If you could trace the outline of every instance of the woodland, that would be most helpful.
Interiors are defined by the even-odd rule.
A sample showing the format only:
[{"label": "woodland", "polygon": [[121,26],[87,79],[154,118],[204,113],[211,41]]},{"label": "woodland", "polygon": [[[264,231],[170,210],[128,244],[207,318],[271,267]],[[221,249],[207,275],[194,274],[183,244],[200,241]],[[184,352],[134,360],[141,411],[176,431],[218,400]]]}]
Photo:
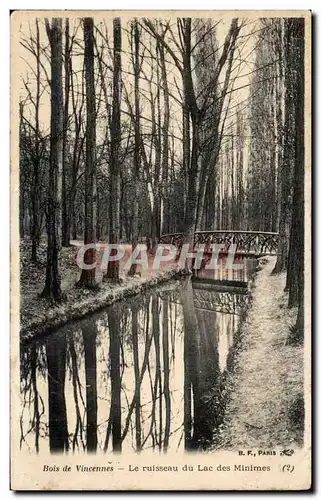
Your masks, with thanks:
[{"label": "woodland", "polygon": [[[57,302],[63,300],[60,271],[60,251],[78,239],[86,244],[96,242],[136,244],[144,242],[151,252],[163,234],[183,232],[185,242],[192,243],[195,231],[215,229],[278,232],[279,242],[274,274],[286,271],[286,286],[289,307],[298,307],[297,320],[292,333],[292,341],[303,340],[304,273],[305,79],[304,64],[305,18],[280,18],[258,19],[209,17],[205,18],[110,18],[106,12],[105,18],[38,18],[22,24],[20,32],[21,77],[19,110],[20,170],[19,216],[21,241],[30,241],[30,262],[38,263],[40,241],[46,240],[46,266],[41,296]],[[94,269],[79,271],[77,287],[94,289],[97,285]],[[110,261],[103,279],[116,284],[119,280],[119,263]],[[86,262],[91,263],[95,257],[93,250],[86,252]],[[134,265],[129,274],[137,273]]]}]

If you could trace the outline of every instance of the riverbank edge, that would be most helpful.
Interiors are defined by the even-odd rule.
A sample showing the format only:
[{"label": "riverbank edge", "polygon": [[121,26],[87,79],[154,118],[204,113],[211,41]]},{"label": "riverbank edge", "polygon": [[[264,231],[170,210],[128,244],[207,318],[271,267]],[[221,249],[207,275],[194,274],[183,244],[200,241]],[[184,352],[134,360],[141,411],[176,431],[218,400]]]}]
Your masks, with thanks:
[{"label": "riverbank edge", "polygon": [[[210,451],[216,451],[224,449],[231,450],[256,447],[269,449],[282,446],[282,438],[276,424],[275,429],[270,424],[270,443],[262,443],[260,439],[260,431],[263,427],[258,424],[255,413],[252,422],[246,422],[242,429],[237,428],[231,429],[231,420],[237,421],[241,419],[242,413],[236,401],[241,399],[244,405],[246,394],[252,394],[253,388],[250,383],[247,391],[239,394],[240,382],[240,375],[250,371],[248,355],[253,351],[260,341],[260,337],[254,338],[252,321],[257,305],[257,294],[262,293],[270,279],[277,279],[279,287],[272,300],[276,300],[277,295],[282,302],[275,310],[275,317],[270,318],[268,332],[274,331],[274,338],[269,347],[271,352],[275,352],[282,362],[284,368],[279,370],[278,387],[274,386],[274,392],[282,393],[284,403],[288,408],[296,397],[304,380],[303,367],[303,345],[290,345],[287,340],[291,327],[295,324],[296,316],[296,308],[287,309],[287,295],[284,291],[285,279],[285,273],[273,275],[274,262],[271,257],[263,257],[258,259],[258,263],[249,286],[249,302],[242,314],[240,322],[234,336],[233,346],[229,354],[228,371],[224,374],[221,387],[227,395],[224,399],[222,424],[214,430]],[[291,445],[296,448],[302,446],[304,425],[296,429],[291,429],[289,435],[281,434],[285,441],[283,445]],[[265,381],[266,387],[261,383],[258,400],[267,402],[270,396],[268,386],[268,376]],[[298,372],[293,369],[294,363],[301,358],[301,366]],[[268,356],[263,356],[262,361],[266,368],[270,360]],[[258,433],[257,438],[252,436],[253,431]],[[280,413],[279,420],[286,417]],[[256,407],[246,402],[247,407]],[[244,415],[248,415],[248,411],[243,411]],[[262,372],[269,371],[263,369],[260,364]],[[282,329],[278,330],[281,325]]]},{"label": "riverbank edge", "polygon": [[222,442],[222,434],[225,429],[225,417],[226,411],[231,399],[231,394],[234,387],[234,379],[238,356],[242,349],[242,344],[244,332],[244,327],[250,310],[252,306],[253,295],[256,285],[256,281],[260,273],[268,263],[266,256],[256,256],[257,264],[248,283],[248,289],[247,293],[248,297],[248,304],[241,310],[239,323],[233,337],[233,343],[227,357],[227,369],[222,374],[220,382],[220,395],[217,407],[219,415],[219,425],[213,429],[213,433],[210,448],[211,451],[215,451],[223,448],[225,443]]},{"label": "riverbank edge", "polygon": [[[65,301],[60,304],[55,305],[41,316],[35,318],[26,324],[20,318],[20,342],[24,343],[33,339],[53,332],[65,325],[70,321],[78,320],[98,311],[103,308],[109,306],[118,301],[135,296],[168,281],[181,277],[185,274],[184,270],[177,268],[172,269],[160,272],[152,276],[144,278],[136,277],[127,277],[122,283],[113,285],[107,282],[102,282],[97,290],[88,291],[82,299],[70,297]],[[40,301],[43,299],[36,299]]]}]

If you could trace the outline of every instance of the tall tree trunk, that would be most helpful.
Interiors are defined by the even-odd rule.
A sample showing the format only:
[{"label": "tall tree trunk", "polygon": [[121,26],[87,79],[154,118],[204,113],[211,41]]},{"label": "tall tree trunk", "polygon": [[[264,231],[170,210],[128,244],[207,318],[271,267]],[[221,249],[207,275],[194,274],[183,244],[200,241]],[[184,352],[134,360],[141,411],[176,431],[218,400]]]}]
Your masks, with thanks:
[{"label": "tall tree trunk", "polygon": [[[284,117],[284,129],[283,152],[282,163],[279,177],[280,185],[279,191],[280,193],[280,214],[278,231],[279,237],[277,259],[274,272],[278,273],[286,270],[288,265],[289,245],[289,236],[290,200],[292,180],[293,146],[292,148],[293,138],[293,127],[292,123],[293,117],[293,84],[292,80],[293,74],[291,63],[292,41],[289,23],[292,21],[286,18],[285,23],[285,44],[284,57],[285,61],[284,78],[284,104],[285,108]],[[279,120],[282,118],[279,113]]]},{"label": "tall tree trunk", "polygon": [[192,118],[192,140],[191,159],[190,168],[188,174],[188,184],[186,202],[186,209],[184,223],[184,242],[193,245],[195,228],[196,219],[198,187],[198,169],[199,147],[198,125]]},{"label": "tall tree trunk", "polygon": [[293,19],[293,33],[292,40],[297,48],[295,55],[296,72],[295,127],[295,156],[292,218],[290,238],[290,251],[288,272],[289,306],[298,305],[298,313],[296,325],[290,337],[290,341],[303,341],[304,335],[304,226],[304,174],[305,170],[304,135],[305,123],[304,106],[304,19]]},{"label": "tall tree trunk", "polygon": [[183,62],[183,70],[182,75],[183,79],[184,101],[184,105],[189,111],[191,117],[192,131],[192,136],[191,155],[188,176],[188,182],[186,202],[186,209],[184,221],[184,242],[193,245],[195,227],[196,221],[197,199],[198,187],[199,181],[198,176],[199,174],[198,170],[199,152],[200,130],[199,111],[197,106],[192,76],[191,61],[191,18],[184,18],[182,31],[184,43]]},{"label": "tall tree trunk", "polygon": [[[109,244],[119,244],[120,222],[120,162],[119,158],[121,141],[121,111],[120,107],[121,97],[121,23],[120,18],[114,18],[113,23],[114,53],[113,93],[113,104],[111,126],[111,151],[110,174],[110,192],[109,196],[110,200],[110,217]],[[115,282],[119,281],[119,261],[113,261],[108,263],[108,269],[105,277]]]},{"label": "tall tree trunk", "polygon": [[39,135],[40,131],[39,126],[40,93],[40,80],[41,76],[40,71],[40,44],[39,23],[37,18],[36,21],[36,87],[35,110],[35,150],[33,164],[32,200],[32,232],[31,234],[32,246],[31,260],[36,263],[37,259],[37,251],[39,244],[39,217],[40,213],[39,208],[39,180],[40,158],[40,139]]},{"label": "tall tree trunk", "polygon": [[[152,134],[152,140],[154,148],[154,166],[153,182],[151,183],[153,196],[152,195],[151,212],[151,230],[150,234],[152,242],[151,246],[154,248],[157,244],[160,236],[161,204],[161,198],[162,194],[161,189],[161,166],[162,155],[161,132],[161,118],[160,95],[160,77],[158,65],[157,64],[156,73],[156,98],[154,98],[153,94],[150,90],[151,104]],[[157,47],[157,54],[158,52],[158,45]],[[156,107],[155,104],[155,99],[156,101]]]},{"label": "tall tree trunk", "polygon": [[[184,98],[182,117],[183,123],[183,162],[184,184],[184,221],[186,214],[186,196],[188,189],[188,184],[190,164],[190,115],[186,100],[186,98]],[[178,228],[183,231],[183,226],[182,228]]]},{"label": "tall tree trunk", "polygon": [[51,49],[51,117],[50,148],[50,160],[48,186],[48,202],[46,222],[48,242],[47,247],[47,254],[46,277],[45,287],[42,293],[42,297],[50,297],[56,300],[61,300],[61,283],[58,265],[58,256],[60,244],[59,238],[61,200],[61,182],[62,160],[62,111],[63,107],[62,90],[62,22],[61,18],[53,18],[51,28],[46,18],[46,27]]},{"label": "tall tree trunk", "polygon": [[[133,67],[134,73],[134,94],[135,106],[134,129],[135,138],[134,147],[134,162],[133,177],[134,199],[133,207],[132,230],[132,250],[134,251],[138,243],[138,230],[139,208],[139,191],[140,169],[140,143],[141,139],[140,132],[140,116],[139,93],[140,62],[139,49],[140,51],[140,33],[136,17],[132,23],[132,34],[134,42]],[[134,276],[137,270],[137,264],[132,264],[128,274]]]},{"label": "tall tree trunk", "polygon": [[159,43],[158,46],[160,60],[163,91],[164,107],[164,119],[162,129],[162,137],[163,141],[162,146],[162,198],[163,202],[162,205],[161,224],[160,233],[169,233],[169,221],[168,217],[169,215],[168,192],[168,180],[169,158],[169,126],[170,114],[169,93],[166,67],[164,46]]},{"label": "tall tree trunk", "polygon": [[[196,228],[202,229],[204,211],[205,197],[209,180],[214,171],[214,180],[216,177],[216,168],[226,116],[223,120],[223,127],[219,128],[223,108],[230,80],[236,44],[237,37],[241,28],[238,25],[237,19],[233,19],[225,42],[221,58],[216,64],[214,78],[211,74],[211,90],[207,90],[202,106],[199,106],[201,113],[199,138],[202,138],[202,143],[200,147],[201,152],[200,159],[200,179],[198,191],[198,199]],[[209,130],[210,138],[206,132],[208,117],[206,110],[201,108],[209,104],[210,96],[217,102],[214,106],[212,103],[212,121],[213,125]],[[225,63],[227,63],[223,87],[217,100],[217,95],[219,87],[218,80],[222,68]],[[206,65],[206,61],[202,63]]]},{"label": "tall tree trunk", "polygon": [[[94,67],[94,23],[92,18],[84,18],[85,64],[86,92],[86,110],[87,116],[86,139],[86,154],[85,177],[85,218],[84,241],[85,245],[96,242],[96,146],[96,127],[95,94]],[[95,268],[91,269],[82,269],[81,276],[78,285],[83,287],[92,288],[96,286],[95,273]],[[93,248],[86,251],[84,258],[84,262],[89,265],[94,263],[96,252]]]},{"label": "tall tree trunk", "polygon": [[26,205],[26,201],[28,192],[25,187],[25,176],[24,169],[22,166],[24,163],[24,159],[25,155],[24,150],[25,146],[24,145],[26,139],[25,134],[23,111],[24,105],[20,100],[19,105],[20,120],[19,125],[19,145],[20,157],[19,161],[20,165],[19,172],[19,188],[20,192],[19,207],[19,231],[20,239],[23,239],[25,236],[25,227]]},{"label": "tall tree trunk", "polygon": [[62,182],[62,247],[68,247],[70,243],[70,214],[68,209],[67,188],[68,165],[67,154],[68,151],[67,146],[67,138],[69,115],[69,101],[70,79],[70,59],[69,36],[69,18],[66,18],[65,23],[65,53],[64,57],[65,73],[65,95],[63,119],[63,146]]}]

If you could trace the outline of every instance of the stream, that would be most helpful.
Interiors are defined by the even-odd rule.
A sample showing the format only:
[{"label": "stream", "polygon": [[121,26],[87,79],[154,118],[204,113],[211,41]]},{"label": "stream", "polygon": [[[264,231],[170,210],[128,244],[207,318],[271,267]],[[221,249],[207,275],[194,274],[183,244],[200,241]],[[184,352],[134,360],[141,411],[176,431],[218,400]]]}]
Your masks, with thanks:
[{"label": "stream", "polygon": [[213,443],[213,437],[224,421],[224,403],[228,395],[225,383],[232,362],[233,346],[241,318],[248,304],[248,285],[256,266],[256,259],[244,259],[243,270],[226,272],[223,265],[216,271],[199,270],[193,277],[173,281],[128,300],[121,301],[79,321],[71,323],[44,338],[22,345],[20,352],[21,389],[22,403],[20,421],[21,447],[33,453],[48,449],[52,452],[73,451],[78,453],[102,451],[166,451],[207,449]]}]

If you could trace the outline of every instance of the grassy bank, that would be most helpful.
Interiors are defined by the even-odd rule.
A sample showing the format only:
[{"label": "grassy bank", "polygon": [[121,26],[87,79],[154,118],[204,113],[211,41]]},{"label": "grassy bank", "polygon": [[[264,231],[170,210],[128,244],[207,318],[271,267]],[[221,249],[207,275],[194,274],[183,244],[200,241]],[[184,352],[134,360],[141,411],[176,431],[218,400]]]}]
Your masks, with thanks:
[{"label": "grassy bank", "polygon": [[239,339],[235,348],[232,374],[228,383],[230,396],[225,413],[225,423],[220,432],[219,444],[214,447],[233,449],[268,449],[298,446],[302,445],[304,424],[303,383],[303,346],[288,345],[287,341],[290,331],[296,320],[296,309],[287,309],[287,296],[284,292],[286,274],[271,275],[275,262],[275,257],[269,257],[258,273],[252,289],[252,299],[246,318],[239,331]]}]

